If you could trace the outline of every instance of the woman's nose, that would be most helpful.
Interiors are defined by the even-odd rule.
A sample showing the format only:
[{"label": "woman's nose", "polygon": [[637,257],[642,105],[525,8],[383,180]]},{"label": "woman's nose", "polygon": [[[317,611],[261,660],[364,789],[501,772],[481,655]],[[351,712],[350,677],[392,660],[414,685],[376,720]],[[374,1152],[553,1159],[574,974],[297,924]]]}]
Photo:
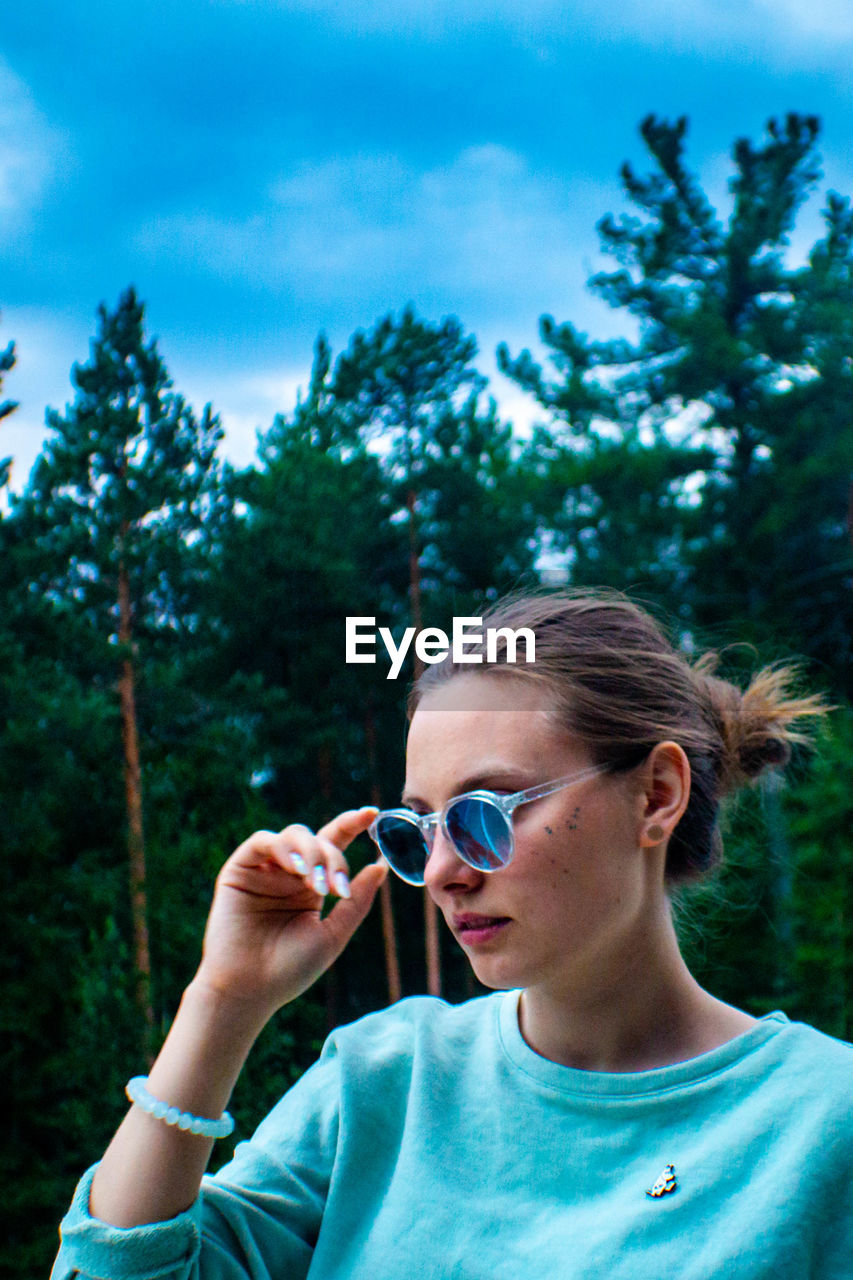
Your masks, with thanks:
[{"label": "woman's nose", "polygon": [[453,844],[438,824],[435,831],[424,873],[424,881],[426,889],[435,896],[439,892],[451,889],[472,887],[478,884],[482,878],[483,873],[465,862],[461,857]]}]

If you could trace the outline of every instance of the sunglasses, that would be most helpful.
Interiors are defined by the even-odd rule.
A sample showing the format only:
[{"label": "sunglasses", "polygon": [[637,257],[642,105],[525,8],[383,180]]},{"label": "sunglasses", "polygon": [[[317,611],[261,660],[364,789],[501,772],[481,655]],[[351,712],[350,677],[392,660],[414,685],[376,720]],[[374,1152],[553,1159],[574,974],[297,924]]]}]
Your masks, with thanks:
[{"label": "sunglasses", "polygon": [[510,863],[514,852],[512,814],[517,807],[547,796],[606,771],[603,766],[593,766],[577,773],[507,795],[501,795],[485,790],[477,790],[452,798],[441,811],[422,815],[405,808],[380,811],[367,831],[395,873],[410,885],[424,885],[426,866],[438,826],[465,864],[483,872],[493,872]]}]

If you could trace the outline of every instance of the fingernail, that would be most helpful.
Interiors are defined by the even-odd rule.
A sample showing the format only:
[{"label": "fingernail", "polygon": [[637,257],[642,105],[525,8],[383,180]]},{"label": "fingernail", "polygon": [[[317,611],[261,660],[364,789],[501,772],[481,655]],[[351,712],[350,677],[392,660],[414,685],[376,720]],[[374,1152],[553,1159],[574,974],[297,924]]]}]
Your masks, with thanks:
[{"label": "fingernail", "polygon": [[351,897],[350,883],[347,874],[342,871],[337,871],[334,876],[335,885],[340,896],[344,898]]},{"label": "fingernail", "polygon": [[303,858],[297,852],[291,852],[289,855],[291,862],[295,870],[300,874],[305,874],[307,870],[306,864]]},{"label": "fingernail", "polygon": [[328,883],[325,868],[321,865],[317,865],[314,869],[312,876],[312,882],[315,890],[318,894],[326,896],[328,890]]}]

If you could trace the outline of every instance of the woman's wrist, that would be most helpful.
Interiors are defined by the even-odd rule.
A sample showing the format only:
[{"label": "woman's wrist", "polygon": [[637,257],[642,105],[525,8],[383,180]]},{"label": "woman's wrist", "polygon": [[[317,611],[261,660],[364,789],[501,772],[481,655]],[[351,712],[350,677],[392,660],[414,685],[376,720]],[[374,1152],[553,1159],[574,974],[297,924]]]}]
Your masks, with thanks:
[{"label": "woman's wrist", "polygon": [[149,1074],[149,1089],[157,1097],[182,1110],[212,1116],[224,1111],[243,1065],[253,1045],[269,1018],[269,1013],[252,1002],[231,996],[208,984],[202,976],[197,975],[184,991],[178,1011],[163,1047]]},{"label": "woman's wrist", "polygon": [[277,1010],[269,1000],[222,988],[209,976],[202,964],[184,991],[180,1007],[187,1005],[203,1026],[227,1027],[239,1037],[251,1036],[254,1040]]},{"label": "woman's wrist", "polygon": [[[223,1116],[241,1068],[267,1018],[250,1001],[236,1000],[210,986],[203,980],[195,980],[187,987],[167,1037],[145,1083],[146,1092],[155,1100],[181,1113],[213,1120]],[[164,1122],[149,1105],[132,1105],[104,1156],[91,1188],[90,1209],[91,1215],[121,1228],[169,1219],[188,1208],[195,1198],[213,1145],[213,1136]]]}]

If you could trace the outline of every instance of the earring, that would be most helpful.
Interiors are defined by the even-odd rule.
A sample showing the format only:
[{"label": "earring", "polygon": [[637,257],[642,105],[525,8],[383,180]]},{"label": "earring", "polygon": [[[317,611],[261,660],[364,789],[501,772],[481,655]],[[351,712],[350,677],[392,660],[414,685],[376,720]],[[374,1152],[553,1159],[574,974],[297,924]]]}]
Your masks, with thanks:
[{"label": "earring", "polygon": [[648,828],[646,833],[647,837],[652,844],[659,844],[664,838],[666,833],[660,824],[654,824]]}]

